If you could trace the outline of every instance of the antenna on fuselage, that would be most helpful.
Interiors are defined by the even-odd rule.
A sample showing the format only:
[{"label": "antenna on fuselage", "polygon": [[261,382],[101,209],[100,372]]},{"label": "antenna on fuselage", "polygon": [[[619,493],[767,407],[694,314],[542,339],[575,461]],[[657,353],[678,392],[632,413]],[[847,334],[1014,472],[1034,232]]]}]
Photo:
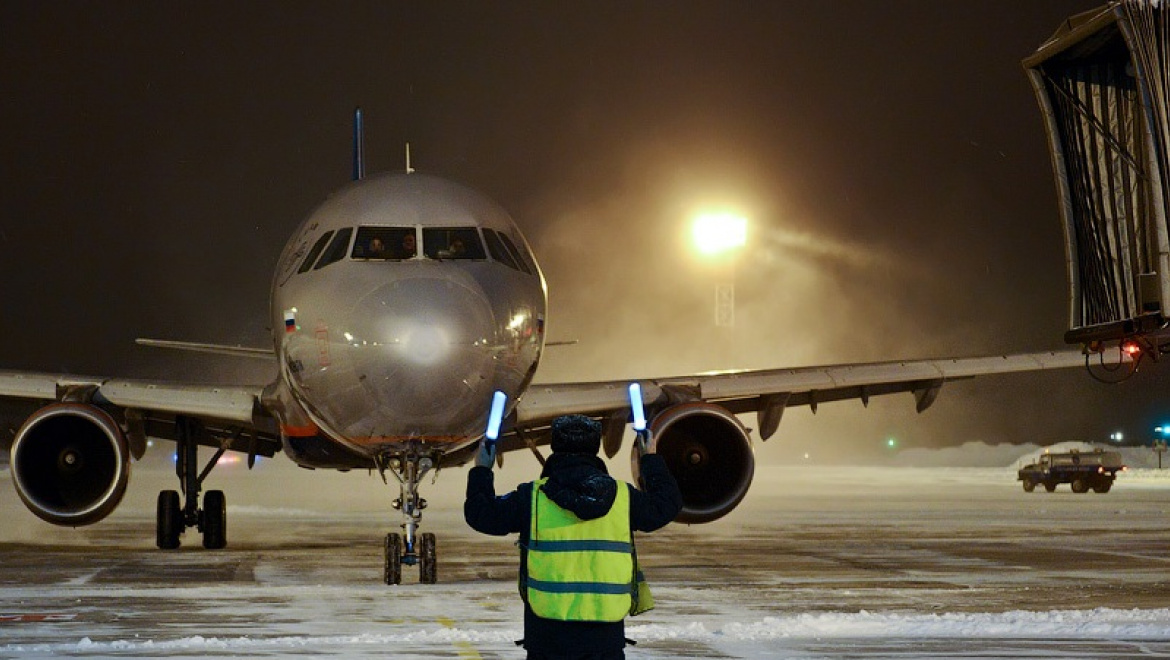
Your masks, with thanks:
[{"label": "antenna on fuselage", "polygon": [[365,175],[364,150],[364,128],[362,118],[362,111],[360,107],[356,107],[354,114],[353,145],[353,181],[364,179]]},{"label": "antenna on fuselage", "polygon": [[408,174],[414,173],[415,171],[411,164],[410,145],[408,141],[405,145],[405,172]]}]

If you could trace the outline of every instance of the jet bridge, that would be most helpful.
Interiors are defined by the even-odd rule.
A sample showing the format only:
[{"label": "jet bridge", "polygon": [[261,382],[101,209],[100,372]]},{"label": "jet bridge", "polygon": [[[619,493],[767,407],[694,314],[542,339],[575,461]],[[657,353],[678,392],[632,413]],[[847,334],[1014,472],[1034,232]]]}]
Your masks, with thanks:
[{"label": "jet bridge", "polygon": [[1168,146],[1170,142],[1170,9],[1163,0],[1119,0],[1067,19],[1049,40],[1022,62],[1032,83],[1045,121],[1064,228],[1070,299],[1070,329],[1065,336],[1067,343],[1082,344],[1095,353],[1116,345],[1136,362],[1170,351],[1170,249],[1167,226],[1170,209]]}]

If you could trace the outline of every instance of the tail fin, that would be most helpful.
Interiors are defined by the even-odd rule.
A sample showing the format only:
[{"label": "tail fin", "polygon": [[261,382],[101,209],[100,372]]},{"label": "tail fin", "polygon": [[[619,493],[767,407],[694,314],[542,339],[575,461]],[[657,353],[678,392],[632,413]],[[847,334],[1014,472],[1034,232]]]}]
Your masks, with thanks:
[{"label": "tail fin", "polygon": [[353,181],[364,179],[365,175],[364,150],[364,130],[362,118],[362,111],[359,106],[354,113],[353,152]]}]

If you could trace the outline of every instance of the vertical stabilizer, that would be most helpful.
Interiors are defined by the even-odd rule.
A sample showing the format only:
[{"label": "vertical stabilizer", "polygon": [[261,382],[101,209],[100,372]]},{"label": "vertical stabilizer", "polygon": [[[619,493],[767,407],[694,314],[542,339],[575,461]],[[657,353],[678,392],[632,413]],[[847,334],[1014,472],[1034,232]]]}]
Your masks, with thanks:
[{"label": "vertical stabilizer", "polygon": [[364,152],[364,128],[362,118],[362,111],[359,106],[354,113],[353,152],[353,181],[364,179],[365,175]]}]

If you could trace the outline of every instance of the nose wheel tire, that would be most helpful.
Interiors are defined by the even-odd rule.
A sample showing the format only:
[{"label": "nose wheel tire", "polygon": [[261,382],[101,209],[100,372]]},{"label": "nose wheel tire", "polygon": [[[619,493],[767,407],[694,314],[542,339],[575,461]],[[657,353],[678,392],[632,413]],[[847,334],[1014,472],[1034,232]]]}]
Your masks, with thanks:
[{"label": "nose wheel tire", "polygon": [[385,543],[384,583],[388,585],[397,585],[401,583],[401,574],[402,544],[400,535],[396,533],[391,533],[386,535]]},{"label": "nose wheel tire", "polygon": [[418,550],[420,569],[420,582],[424,584],[435,584],[437,580],[436,538],[433,533],[422,533],[419,538]]}]

